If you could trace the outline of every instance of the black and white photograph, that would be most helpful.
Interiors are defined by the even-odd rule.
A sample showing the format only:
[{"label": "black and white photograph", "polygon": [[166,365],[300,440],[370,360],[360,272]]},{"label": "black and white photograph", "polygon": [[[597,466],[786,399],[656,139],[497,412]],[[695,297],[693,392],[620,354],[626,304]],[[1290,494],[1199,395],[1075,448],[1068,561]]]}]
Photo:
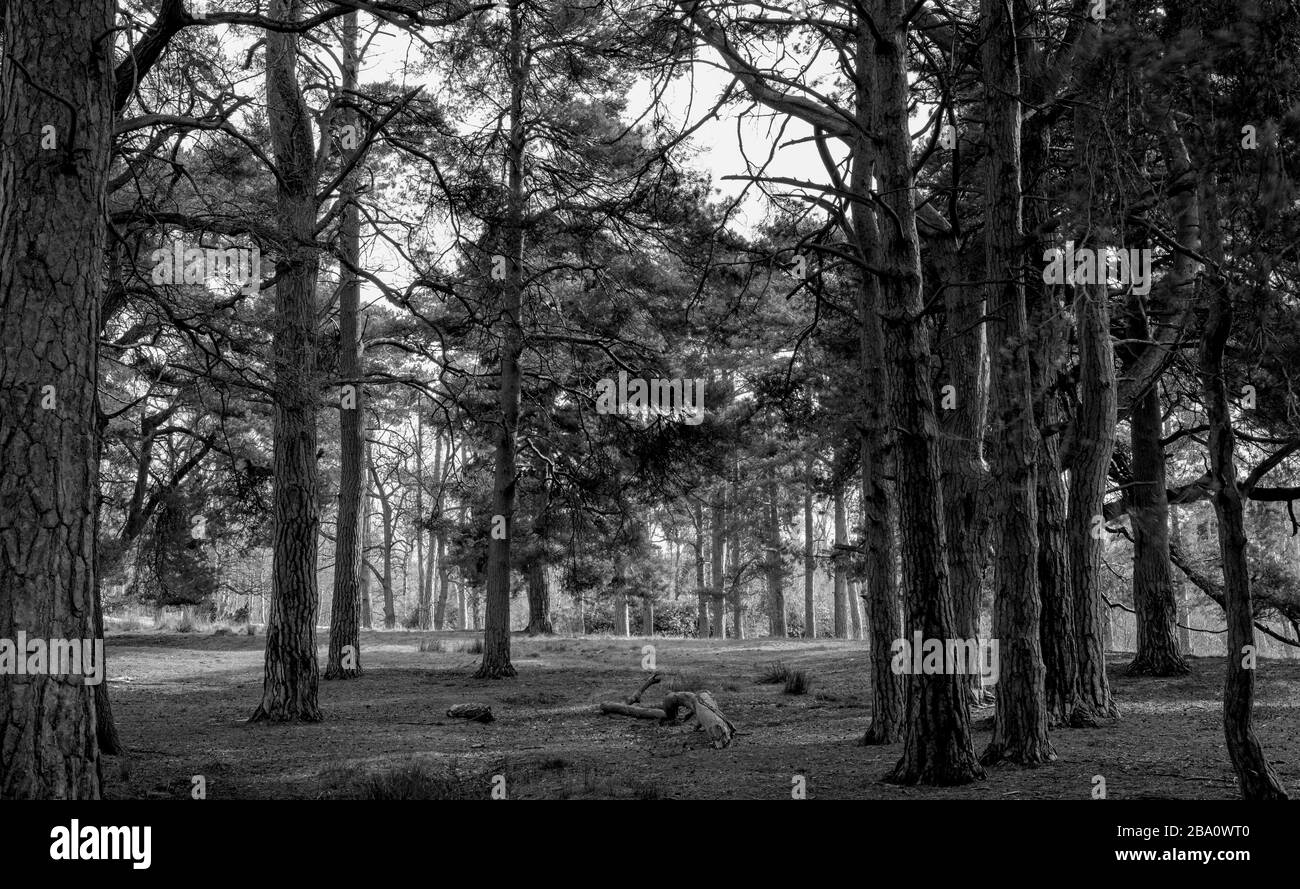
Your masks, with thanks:
[{"label": "black and white photograph", "polygon": [[[1130,872],[1139,860],[1212,864],[1217,875],[1293,856],[1259,831],[1300,827],[1279,809],[1238,803],[1300,798],[1300,6],[1292,0],[0,0],[0,800],[63,800],[1,858],[144,872],[190,819],[277,821],[265,801],[301,801],[313,819],[344,801],[852,801],[863,837],[901,812],[991,827],[1008,813],[1053,842],[1052,818],[1090,818],[1069,843]],[[802,818],[745,822],[754,842],[799,855]],[[685,829],[648,829],[668,850]]]}]

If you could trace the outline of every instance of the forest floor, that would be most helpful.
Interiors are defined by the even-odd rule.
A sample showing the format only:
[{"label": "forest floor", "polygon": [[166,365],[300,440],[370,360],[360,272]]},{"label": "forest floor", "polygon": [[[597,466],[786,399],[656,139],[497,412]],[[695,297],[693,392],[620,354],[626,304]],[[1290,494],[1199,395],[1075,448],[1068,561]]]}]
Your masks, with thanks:
[{"label": "forest floor", "polygon": [[[795,776],[805,776],[808,798],[1090,798],[1095,774],[1105,776],[1108,798],[1230,799],[1237,795],[1221,729],[1222,658],[1192,658],[1192,675],[1174,679],[1133,679],[1123,676],[1124,656],[1110,659],[1110,678],[1124,718],[1099,728],[1054,731],[1058,761],[1033,769],[1003,766],[989,769],[987,780],[956,788],[897,787],[881,780],[900,755],[901,746],[864,747],[857,744],[870,719],[870,693],[864,643],[833,640],[729,640],[514,637],[512,659],[520,675],[507,681],[477,681],[470,678],[479,658],[466,650],[474,633],[369,631],[362,633],[362,678],[320,683],[322,722],[315,724],[248,724],[262,692],[264,637],[146,632],[110,633],[106,647],[111,699],[127,755],[103,760],[108,798],[189,798],[193,776],[204,775],[207,798],[489,797],[494,775],[504,775],[509,798],[790,798]],[[714,750],[690,727],[599,714],[599,701],[627,699],[646,677],[641,667],[644,644],[653,644],[664,683],[647,691],[643,702],[654,707],[669,687],[710,690],[738,732],[730,748]],[[1260,661],[1254,722],[1263,746],[1292,797],[1300,796],[1300,660]],[[761,667],[778,659],[813,676],[811,692],[798,696],[756,681]],[[445,716],[450,705],[491,703],[496,720],[485,725]],[[972,710],[977,753],[990,741],[993,709]],[[420,651],[426,641],[443,648],[449,651]]]}]

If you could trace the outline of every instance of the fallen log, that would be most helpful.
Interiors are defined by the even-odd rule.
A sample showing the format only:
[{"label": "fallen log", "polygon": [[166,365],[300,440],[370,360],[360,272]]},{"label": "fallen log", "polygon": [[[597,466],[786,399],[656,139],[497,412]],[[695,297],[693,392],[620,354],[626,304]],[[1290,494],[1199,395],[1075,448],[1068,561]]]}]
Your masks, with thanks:
[{"label": "fallen log", "polygon": [[602,702],[600,706],[601,713],[629,716],[635,718],[663,721],[667,719],[667,715],[664,709],[650,707],[636,706],[614,702]]},{"label": "fallen log", "polygon": [[666,693],[662,707],[639,706],[639,702],[642,695],[650,686],[660,681],[659,673],[655,673],[624,703],[608,701],[600,704],[599,709],[602,714],[611,714],[658,721],[662,724],[674,723],[680,715],[686,716],[686,723],[696,722],[697,730],[704,730],[715,750],[729,745],[735,733],[735,727],[722,713],[716,701],[709,691],[694,692],[682,691]]}]

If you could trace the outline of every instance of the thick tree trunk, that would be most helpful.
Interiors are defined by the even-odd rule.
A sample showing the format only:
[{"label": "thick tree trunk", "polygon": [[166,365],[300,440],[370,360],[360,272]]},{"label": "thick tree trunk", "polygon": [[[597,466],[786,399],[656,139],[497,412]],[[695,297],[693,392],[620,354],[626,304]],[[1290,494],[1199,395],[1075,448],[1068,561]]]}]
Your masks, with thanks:
[{"label": "thick tree trunk", "polygon": [[1020,149],[1020,79],[1015,20],[1009,3],[981,0],[981,18],[986,28],[982,54],[987,144],[984,229],[990,340],[996,345],[991,391],[993,457],[1000,527],[995,572],[994,637],[999,640],[999,675],[993,737],[981,760],[988,765],[1006,760],[1030,766],[1057,758],[1049,739],[1040,633],[1041,605],[1038,581],[1038,456],[1041,443],[1033,412],[1033,398],[1028,353],[1029,337],[1023,275]]},{"label": "thick tree trunk", "polygon": [[[868,0],[866,7],[882,37],[874,39],[865,22],[858,22],[857,59],[871,105],[870,133],[879,134],[878,192],[887,220],[871,243],[878,246],[873,265],[882,270],[879,305],[867,306],[868,329],[878,313],[882,327],[889,407],[897,438],[894,448],[903,581],[907,602],[907,630],[921,632],[924,638],[953,638],[954,612],[946,560],[946,540],[929,337],[925,322],[909,126],[909,88],[907,72],[907,5],[901,0]],[[963,684],[956,675],[920,675],[908,676],[903,755],[889,778],[896,783],[949,785],[969,782],[984,775],[973,750]],[[873,587],[872,604],[874,683],[894,678],[888,668],[889,650],[880,651],[878,642],[895,620],[892,605]],[[887,717],[885,701],[874,701],[873,724]],[[869,730],[868,738],[879,740],[881,736]]]},{"label": "thick tree trunk", "polygon": [[547,539],[549,531],[550,491],[551,480],[548,476],[542,483],[533,508],[532,538],[528,545],[526,567],[528,586],[529,619],[526,631],[529,635],[549,635],[554,633],[550,612],[550,592],[548,570]]},{"label": "thick tree trunk", "polygon": [[[952,231],[928,239],[929,257],[944,287],[946,326],[943,336],[944,380],[956,405],[940,410],[942,473],[949,566],[957,633],[963,638],[978,638],[985,576],[989,558],[992,526],[991,490],[984,438],[987,420],[989,363],[984,319],[985,301],[982,288],[961,285],[967,276]],[[980,674],[963,677],[973,703],[985,703]]]},{"label": "thick tree trunk", "polygon": [[804,562],[804,638],[817,638],[814,596],[815,552],[813,529],[812,460],[809,458],[805,468],[804,491],[804,535],[805,539]]},{"label": "thick tree trunk", "polygon": [[[340,335],[339,374],[344,383],[343,393],[352,394],[352,398],[340,399],[340,477],[331,617],[326,680],[353,678],[361,674],[360,653],[360,576],[364,567],[361,552],[365,485],[363,405],[359,332],[360,279],[348,269],[360,263],[360,215],[354,203],[344,210],[340,228],[340,246],[344,257],[339,273],[344,280],[340,292]],[[343,89],[345,93],[356,90],[358,65],[357,50],[358,23],[356,11],[345,15],[343,26]],[[357,126],[357,115],[349,109],[345,114],[349,125]],[[350,182],[342,199],[351,200],[356,192]]]},{"label": "thick tree trunk", "polygon": [[541,558],[534,558],[529,561],[527,568],[528,590],[529,622],[526,631],[529,635],[549,635],[554,633],[549,611],[550,591],[547,565]]},{"label": "thick tree trunk", "polygon": [[781,526],[779,508],[779,492],[776,471],[772,468],[767,486],[767,501],[766,507],[767,521],[767,563],[770,635],[777,638],[784,638],[788,635],[786,605],[783,583],[783,570],[781,548]]},{"label": "thick tree trunk", "polygon": [[[1079,671],[1077,719],[1119,716],[1110,692],[1105,663],[1107,617],[1101,591],[1103,541],[1102,518],[1107,477],[1115,442],[1117,397],[1107,286],[1104,282],[1074,286],[1074,302],[1079,358],[1078,401],[1068,460],[1070,474],[1067,527]],[[1097,217],[1106,218],[1107,184],[1100,178],[1108,163],[1098,135],[1104,131],[1094,101],[1105,100],[1100,92],[1074,111],[1075,166],[1080,199],[1086,198],[1090,213],[1076,233],[1076,246],[1105,250],[1105,240],[1096,233]],[[1097,77],[1101,67],[1093,63],[1086,67]],[[1097,24],[1085,25],[1092,31],[1091,41],[1098,32]]]},{"label": "thick tree trunk", "polygon": [[[317,697],[319,679],[315,634],[318,593],[316,569],[319,516],[316,411],[319,389],[316,362],[316,282],[319,258],[314,244],[317,176],[310,114],[302,97],[297,78],[297,34],[268,32],[266,36],[268,113],[275,160],[279,172],[276,220],[285,245],[277,265],[275,332],[272,347],[274,374],[274,506],[272,606],[267,629],[264,698],[251,719],[319,721]],[[293,21],[300,17],[301,0],[271,0],[269,17]]]},{"label": "thick tree trunk", "polygon": [[[103,638],[95,625],[95,505],[97,493],[96,401],[104,236],[105,193],[113,118],[110,45],[103,38],[114,26],[116,4],[107,0],[55,0],[45,3],[10,3],[2,7],[5,58],[0,61],[0,290],[0,538],[0,639],[82,640]],[[0,799],[99,798],[100,772],[95,691],[78,676],[0,674]],[[42,126],[55,127],[56,148],[42,149]]]},{"label": "thick tree trunk", "polygon": [[836,638],[844,639],[849,638],[849,626],[848,611],[850,604],[848,584],[850,555],[845,547],[849,546],[844,492],[842,488],[836,488],[833,497],[835,548],[833,559],[834,568],[833,633]]}]

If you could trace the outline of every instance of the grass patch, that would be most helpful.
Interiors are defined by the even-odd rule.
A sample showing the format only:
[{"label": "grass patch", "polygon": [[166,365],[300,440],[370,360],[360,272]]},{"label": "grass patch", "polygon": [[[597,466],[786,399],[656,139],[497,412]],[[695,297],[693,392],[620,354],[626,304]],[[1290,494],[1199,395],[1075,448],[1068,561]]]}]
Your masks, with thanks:
[{"label": "grass patch", "polygon": [[389,768],[373,769],[362,764],[340,765],[322,771],[318,777],[322,787],[316,798],[325,799],[374,800],[463,800],[484,798],[485,792],[475,792],[471,782],[459,774],[455,762],[445,769],[427,761],[413,760]]},{"label": "grass patch", "polygon": [[758,684],[785,684],[792,670],[783,661],[777,660],[760,666],[759,674],[756,680]]},{"label": "grass patch", "polygon": [[791,695],[802,695],[807,693],[811,690],[813,683],[813,678],[810,673],[802,669],[793,669],[788,672],[784,682],[783,693]]},{"label": "grass patch", "polygon": [[483,654],[483,643],[481,638],[468,639],[446,638],[435,638],[420,641],[419,652]]}]

